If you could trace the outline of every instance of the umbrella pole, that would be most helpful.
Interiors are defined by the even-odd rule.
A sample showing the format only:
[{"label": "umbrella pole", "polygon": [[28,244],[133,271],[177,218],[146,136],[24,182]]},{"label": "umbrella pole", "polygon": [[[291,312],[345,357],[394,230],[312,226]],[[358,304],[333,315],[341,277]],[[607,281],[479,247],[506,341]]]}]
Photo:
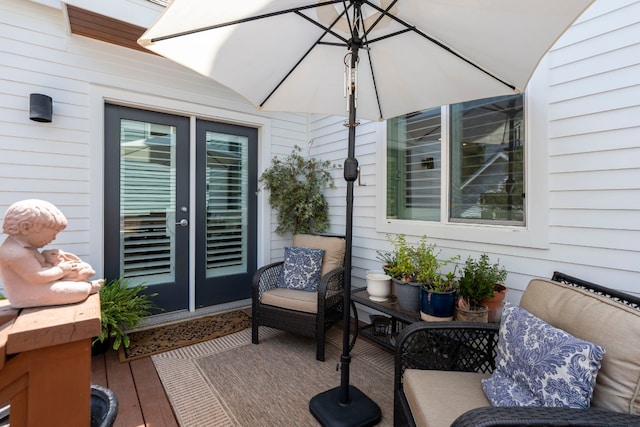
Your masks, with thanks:
[{"label": "umbrella pole", "polygon": [[[381,411],[378,405],[357,388],[349,384],[349,368],[351,359],[350,352],[350,320],[353,220],[354,181],[358,178],[358,163],[355,157],[356,112],[355,87],[351,87],[349,91],[348,152],[344,164],[344,177],[347,184],[346,207],[345,257],[344,276],[343,315],[343,349],[340,368],[341,372],[341,383],[339,387],[320,393],[312,398],[309,405],[310,411],[322,426],[372,426],[378,424],[381,418]],[[355,69],[358,59],[359,40],[355,37],[351,44],[351,68]]]}]

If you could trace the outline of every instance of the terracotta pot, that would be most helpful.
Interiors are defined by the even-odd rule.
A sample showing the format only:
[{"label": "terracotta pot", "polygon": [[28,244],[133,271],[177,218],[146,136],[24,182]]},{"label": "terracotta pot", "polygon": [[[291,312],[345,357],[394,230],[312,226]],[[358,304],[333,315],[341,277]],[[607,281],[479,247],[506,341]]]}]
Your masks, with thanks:
[{"label": "terracotta pot", "polygon": [[497,290],[494,291],[494,297],[482,300],[482,304],[488,307],[488,322],[500,322],[501,318],[503,302],[507,292],[508,288],[503,285],[496,285]]},{"label": "terracotta pot", "polygon": [[489,314],[489,311],[487,307],[483,305],[483,306],[472,309],[465,309],[458,306],[455,311],[455,318],[457,321],[472,322],[487,323]]}]

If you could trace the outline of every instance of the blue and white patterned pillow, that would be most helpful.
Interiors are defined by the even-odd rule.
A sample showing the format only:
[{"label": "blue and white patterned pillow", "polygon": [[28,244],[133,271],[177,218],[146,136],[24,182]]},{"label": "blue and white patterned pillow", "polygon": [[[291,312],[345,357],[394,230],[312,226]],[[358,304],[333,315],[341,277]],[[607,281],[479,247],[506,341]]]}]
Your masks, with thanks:
[{"label": "blue and white patterned pillow", "polygon": [[284,263],[280,274],[278,286],[284,288],[294,289],[308,291],[316,291],[319,283],[321,274],[322,260],[324,253],[324,249],[316,249],[296,247],[285,247]]},{"label": "blue and white patterned pillow", "polygon": [[576,338],[536,317],[520,307],[506,303],[501,321],[496,361],[496,368],[491,377],[482,381],[483,390],[493,406],[535,406],[585,408],[589,407],[601,361],[605,351],[601,346]]}]

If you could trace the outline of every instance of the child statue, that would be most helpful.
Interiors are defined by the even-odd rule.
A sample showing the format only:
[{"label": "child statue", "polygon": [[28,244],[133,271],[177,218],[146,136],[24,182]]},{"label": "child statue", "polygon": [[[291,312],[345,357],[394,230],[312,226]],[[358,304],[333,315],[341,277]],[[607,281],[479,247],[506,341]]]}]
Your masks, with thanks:
[{"label": "child statue", "polygon": [[30,199],[17,202],[11,205],[6,212],[3,225],[3,232],[8,235],[0,247],[0,275],[6,295],[12,307],[19,308],[65,304],[80,302],[86,299],[88,295],[99,292],[104,280],[88,281],[96,273],[89,265],[73,254],[56,250],[46,250],[41,253],[39,249],[53,241],[59,232],[66,228],[67,220],[60,210],[50,203],[42,200]]}]

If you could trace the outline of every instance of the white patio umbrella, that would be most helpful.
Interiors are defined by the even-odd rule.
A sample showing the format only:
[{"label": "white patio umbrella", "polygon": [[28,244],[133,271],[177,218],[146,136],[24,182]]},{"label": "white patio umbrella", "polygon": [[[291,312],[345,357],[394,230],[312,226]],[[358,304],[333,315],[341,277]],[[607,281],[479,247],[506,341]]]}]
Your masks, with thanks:
[{"label": "white patio umbrella", "polygon": [[314,397],[310,404],[311,413],[324,425],[373,425],[380,420],[380,408],[356,388],[349,385],[349,325],[353,200],[353,182],[357,179],[358,165],[355,156],[355,130],[357,118],[379,120],[441,105],[488,97],[522,92],[541,58],[568,26],[591,4],[594,0],[215,0],[175,0],[139,40],[142,46],[228,86],[261,110],[348,115],[348,139],[344,175],[347,185],[346,245],[343,349],[340,386]]}]

